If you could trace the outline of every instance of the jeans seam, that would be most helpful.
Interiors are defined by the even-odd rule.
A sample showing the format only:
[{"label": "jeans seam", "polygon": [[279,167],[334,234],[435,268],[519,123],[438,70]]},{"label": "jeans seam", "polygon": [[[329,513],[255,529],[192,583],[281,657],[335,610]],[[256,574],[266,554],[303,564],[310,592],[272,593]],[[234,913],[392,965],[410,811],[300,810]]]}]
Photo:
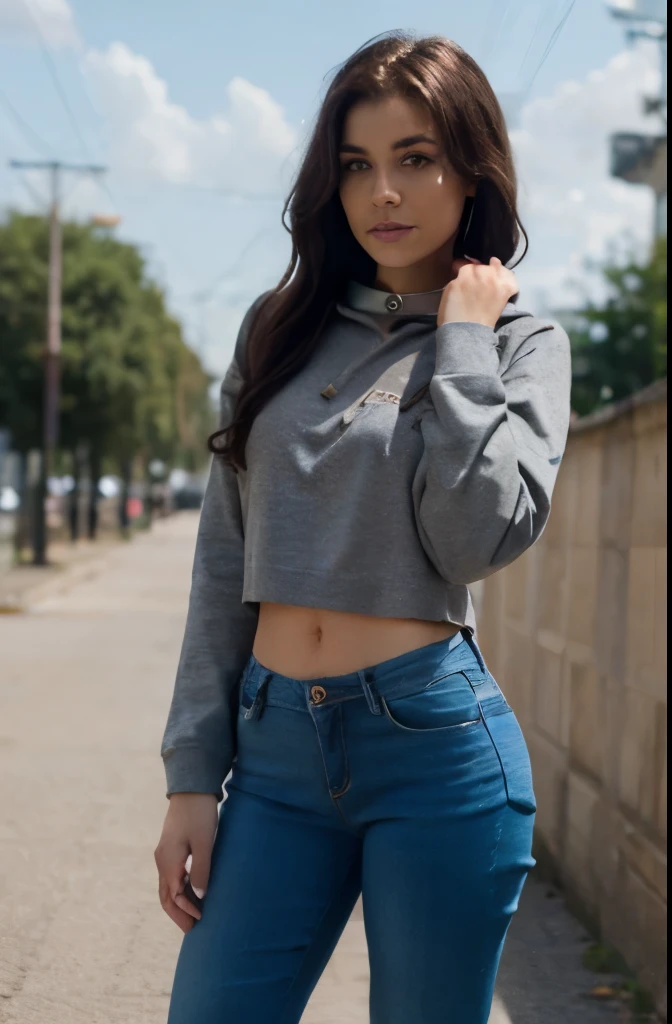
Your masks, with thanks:
[{"label": "jeans seam", "polygon": [[[341,742],[345,765],[345,769],[344,776],[346,781],[345,788],[340,792],[345,792],[350,786],[350,782],[351,780],[348,753],[345,740],[342,709],[339,705],[338,711],[339,719],[339,730],[341,738]],[[339,797],[341,794],[339,791]]]},{"label": "jeans seam", "polygon": [[[359,833],[348,821],[344,814],[340,805],[332,793],[329,781],[329,775],[318,728],[313,716],[313,723],[317,733],[317,740],[324,771],[326,786],[332,805],[347,828],[359,835]],[[346,792],[350,785],[349,771],[349,767],[347,759],[347,752],[344,747],[344,753],[346,758],[346,776],[348,780],[346,789],[341,792]],[[344,746],[342,727],[342,716],[341,718],[341,734],[343,745]],[[339,793],[338,796],[343,795]]]},{"label": "jeans seam", "polygon": [[357,828],[352,822],[350,822],[340,802],[340,798],[350,789],[351,784],[351,780],[348,780],[348,784],[345,790],[337,795],[331,797],[334,806],[342,822],[349,831],[359,838],[362,838],[363,834],[361,829]]},{"label": "jeans seam", "polygon": [[338,711],[339,717],[339,728],[342,748],[345,764],[345,770],[344,774],[345,782],[342,789],[335,793],[330,793],[333,799],[340,797],[350,788],[351,782],[348,754],[345,741],[343,722],[343,717],[340,706]]}]

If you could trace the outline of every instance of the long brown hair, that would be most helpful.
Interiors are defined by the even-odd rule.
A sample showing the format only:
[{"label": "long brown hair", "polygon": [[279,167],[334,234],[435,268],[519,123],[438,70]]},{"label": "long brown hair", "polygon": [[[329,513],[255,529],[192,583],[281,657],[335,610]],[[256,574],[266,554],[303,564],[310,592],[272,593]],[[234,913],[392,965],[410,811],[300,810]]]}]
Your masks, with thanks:
[{"label": "long brown hair", "polygon": [[[292,259],[278,284],[260,304],[251,322],[241,371],[242,381],[230,424],[209,436],[208,448],[236,469],[246,469],[245,446],[254,418],[275,393],[307,363],[348,278],[373,285],[377,266],[356,240],[349,227],[339,196],[339,148],[346,115],[355,102],[400,95],[423,103],[431,116],[456,173],[477,185],[475,199],[467,198],[453,251],[456,258],[464,254],[465,227],[469,224],[467,253],[485,264],[495,255],[506,265],[515,253],[522,233],[525,239],[524,258],[528,239],[517,213],[517,181],[503,111],[485,75],[475,61],[454,41],[438,36],[415,39],[411,33],[393,32],[361,46],[337,71],[322,102],[303,160],[283,209],[282,222],[292,239]],[[289,210],[289,227],[284,221]]]}]

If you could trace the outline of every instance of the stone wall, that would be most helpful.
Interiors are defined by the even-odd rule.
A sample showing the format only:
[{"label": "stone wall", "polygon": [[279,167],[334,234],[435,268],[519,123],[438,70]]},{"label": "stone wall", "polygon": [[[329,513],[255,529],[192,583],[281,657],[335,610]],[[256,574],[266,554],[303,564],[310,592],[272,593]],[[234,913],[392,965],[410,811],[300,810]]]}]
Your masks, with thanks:
[{"label": "stone wall", "polygon": [[551,518],[539,542],[514,564],[486,580],[478,589],[479,640],[490,667],[520,719],[532,757],[538,806],[536,852],[540,865],[554,872],[573,901],[622,954],[666,1013],[666,560],[666,450],[667,386],[664,380],[612,408],[574,422],[555,491]]}]

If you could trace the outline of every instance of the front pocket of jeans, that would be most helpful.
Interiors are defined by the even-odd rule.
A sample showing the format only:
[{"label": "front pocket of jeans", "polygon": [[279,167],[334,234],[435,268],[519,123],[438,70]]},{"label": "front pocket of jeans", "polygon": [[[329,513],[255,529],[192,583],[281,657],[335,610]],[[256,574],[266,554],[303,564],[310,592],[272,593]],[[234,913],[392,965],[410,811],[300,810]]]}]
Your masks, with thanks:
[{"label": "front pocket of jeans", "polygon": [[508,800],[511,805],[526,813],[533,813],[537,808],[533,785],[532,773],[529,755],[522,730],[513,711],[509,710],[500,714],[494,714],[483,719],[500,762],[506,788]]},{"label": "front pocket of jeans", "polygon": [[394,725],[403,730],[417,732],[427,732],[446,729],[459,729],[475,725],[480,721],[480,710],[470,685],[463,673],[459,672],[443,677],[419,691],[410,695],[391,699],[380,698],[386,716]]}]

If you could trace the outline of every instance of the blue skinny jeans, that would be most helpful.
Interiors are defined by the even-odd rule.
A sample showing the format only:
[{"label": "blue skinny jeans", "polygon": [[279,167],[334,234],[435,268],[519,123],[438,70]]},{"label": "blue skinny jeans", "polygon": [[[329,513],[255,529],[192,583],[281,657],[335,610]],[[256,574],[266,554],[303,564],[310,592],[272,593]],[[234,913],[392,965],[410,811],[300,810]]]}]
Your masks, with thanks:
[{"label": "blue skinny jeans", "polygon": [[168,1024],[297,1024],[361,893],[369,960],[371,1024],[487,1024],[496,976],[506,933],[530,867],[535,802],[528,751],[517,719],[485,664],[476,640],[466,630],[356,673],[302,681],[270,671],[251,656],[240,681],[237,755],[221,809],[202,917],[183,938],[174,980]]}]

